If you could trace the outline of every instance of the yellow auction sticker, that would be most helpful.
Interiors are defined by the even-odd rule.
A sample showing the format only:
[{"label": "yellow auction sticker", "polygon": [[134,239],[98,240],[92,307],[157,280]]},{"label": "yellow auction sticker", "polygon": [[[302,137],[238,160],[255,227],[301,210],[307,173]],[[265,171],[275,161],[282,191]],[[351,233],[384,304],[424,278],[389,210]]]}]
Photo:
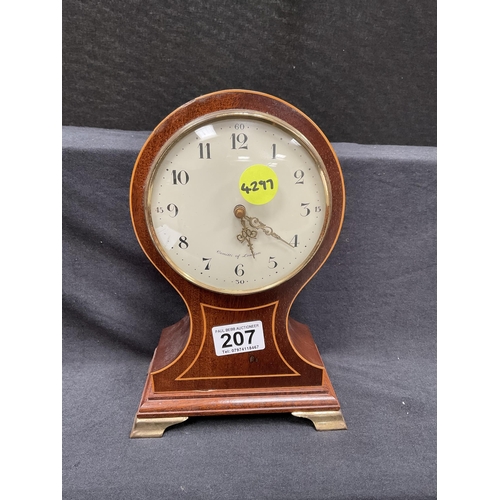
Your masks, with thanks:
[{"label": "yellow auction sticker", "polygon": [[278,187],[278,177],[272,168],[262,164],[257,164],[247,168],[242,174],[239,181],[239,186],[240,192],[245,200],[254,205],[262,205],[271,201],[277,193]]}]

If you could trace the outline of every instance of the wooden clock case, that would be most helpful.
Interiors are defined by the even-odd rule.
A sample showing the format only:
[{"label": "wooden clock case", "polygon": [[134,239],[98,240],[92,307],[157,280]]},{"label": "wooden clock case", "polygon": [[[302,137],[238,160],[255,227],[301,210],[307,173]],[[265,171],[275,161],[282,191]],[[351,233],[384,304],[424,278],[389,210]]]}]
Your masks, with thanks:
[{"label": "wooden clock case", "polygon": [[[240,90],[227,90],[200,97],[179,108],[161,122],[148,139],[138,157],[132,176],[130,194],[131,217],[137,238],[148,258],[183,298],[189,313],[178,323],[163,329],[149,368],[143,393],[130,437],[161,437],[168,426],[185,421],[189,416],[204,416],[265,413],[288,413],[310,419],[318,430],[346,429],[338,400],[309,328],[289,317],[290,308],[298,293],[321,267],[333,249],[340,232],[344,215],[345,197],[343,178],[338,160],[328,140],[317,126],[300,111],[284,101],[263,93]],[[145,212],[145,192],[148,175],[164,143],[178,130],[195,119],[217,110],[251,110],[269,114],[287,122],[307,138],[322,158],[331,187],[331,214],[321,244],[312,258],[296,275],[276,287],[247,295],[222,294],[201,287],[187,280],[170,267],[157,250],[149,234]],[[212,327],[256,320],[262,321],[266,345],[264,350],[217,357],[211,335]]]}]

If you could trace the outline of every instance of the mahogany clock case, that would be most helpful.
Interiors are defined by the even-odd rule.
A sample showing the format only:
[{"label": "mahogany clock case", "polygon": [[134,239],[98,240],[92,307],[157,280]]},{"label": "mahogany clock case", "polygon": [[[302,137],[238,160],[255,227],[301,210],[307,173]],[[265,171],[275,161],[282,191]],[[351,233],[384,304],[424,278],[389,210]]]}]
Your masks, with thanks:
[{"label": "mahogany clock case", "polygon": [[[167,424],[193,416],[247,413],[290,412],[297,416],[311,418],[318,430],[346,429],[338,399],[307,326],[289,317],[289,310],[297,294],[324,263],[338,239],[344,214],[345,196],[342,174],[338,160],[326,138],[314,123],[292,105],[265,93],[235,89],[216,92],[196,98],[176,110],[157,126],[141,151],[133,171],[130,192],[130,208],[134,230],[142,248],[153,264],[183,298],[188,310],[185,320],[164,329],[153,358],[131,437],[160,437]],[[297,228],[304,218],[300,211],[300,202],[321,188],[312,183],[324,183],[325,205],[316,213],[325,214],[316,249],[296,272],[290,272],[272,286],[254,287],[242,296],[233,272],[224,282],[233,293],[199,287],[173,269],[160,254],[147,227],[149,205],[147,201],[148,181],[165,144],[170,144],[188,126],[201,127],[216,112],[217,117],[238,116],[235,127],[245,123],[245,140],[254,146],[245,145],[245,158],[253,158],[249,163],[272,161],[271,134],[290,126],[286,141],[301,146],[294,163],[293,150],[282,155],[287,160],[274,166],[281,183],[293,179],[288,189],[296,188],[294,194],[281,190],[276,198],[293,200],[287,205],[276,205],[272,199],[264,216],[267,222],[279,206],[288,215],[281,223],[298,218],[292,230],[299,233],[298,240],[308,238]],[[216,354],[211,339],[212,327],[261,321],[265,350],[222,356]],[[213,218],[213,231],[206,232],[217,241],[217,227],[233,223],[235,235],[239,222],[232,212],[236,203],[244,203],[251,211],[257,207],[247,202],[239,192],[238,173],[233,184],[227,183],[229,203],[222,199],[217,202],[224,207]],[[198,143],[191,149],[182,143],[188,154],[180,161],[181,148],[171,154],[176,164],[189,170],[193,161],[204,162],[202,171],[213,171],[215,165],[222,165],[227,154],[225,142],[212,142],[212,158],[207,166],[209,154],[198,156]],[[231,263],[215,263],[210,273],[224,273],[228,267],[255,265],[254,273],[270,273],[266,260],[254,255],[255,262],[242,264],[233,256]],[[304,151],[317,155],[310,163],[308,178],[299,184],[292,173],[305,163],[300,158]],[[255,244],[274,254],[288,242],[272,239],[264,242],[259,238]],[[227,164],[225,173],[252,168],[235,155]],[[199,208],[193,212],[194,221],[183,221],[191,239],[199,212]],[[172,184],[170,197],[186,190],[191,183],[176,183]],[[255,114],[270,122],[268,135],[258,132],[265,124],[254,119]],[[290,260],[298,258],[305,245],[299,243]],[[187,259],[182,244],[178,264]],[[242,244],[231,234],[236,253]],[[322,173],[312,180],[315,167]],[[221,248],[227,252],[228,241],[223,241]],[[208,272],[202,267],[200,277]],[[215,178],[206,181],[218,184]],[[160,224],[174,224],[168,220]],[[190,263],[196,267],[198,259]],[[233,126],[227,128],[228,136]],[[316,220],[315,212],[310,218]]]},{"label": "mahogany clock case", "polygon": [[143,254],[132,230],[128,209],[130,175],[139,151],[150,132],[141,132],[63,127],[63,496],[66,500],[171,498],[240,499],[264,498],[277,499],[331,498],[333,491],[338,498],[436,498],[436,149],[432,147],[370,146],[337,143],[333,145],[342,166],[347,194],[345,216],[341,235],[329,259],[297,297],[290,315],[309,327],[338,396],[349,430],[344,432],[316,432],[311,422],[287,414],[249,415],[192,418],[167,430],[162,439],[130,440],[129,433],[153,351],[157,345],[161,329],[180,320],[186,311],[183,301]]}]

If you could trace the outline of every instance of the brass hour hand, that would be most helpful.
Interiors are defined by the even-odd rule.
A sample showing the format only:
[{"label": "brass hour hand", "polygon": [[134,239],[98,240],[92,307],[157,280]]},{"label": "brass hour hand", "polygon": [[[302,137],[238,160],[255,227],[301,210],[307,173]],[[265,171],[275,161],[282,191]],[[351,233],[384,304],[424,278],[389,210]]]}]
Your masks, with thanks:
[{"label": "brass hour hand", "polygon": [[[240,219],[243,227],[242,234],[245,230],[252,231],[252,238],[256,238],[256,234],[258,229],[262,230],[266,235],[271,236],[275,238],[292,247],[294,247],[282,238],[276,233],[274,232],[272,228],[263,223],[256,217],[249,217],[246,213],[246,208],[242,205],[237,205],[234,209],[234,213],[236,217]],[[241,235],[236,236],[240,242],[244,241],[247,238],[240,239]],[[250,247],[251,245],[250,238],[247,241]],[[250,229],[247,224],[253,229],[255,230]],[[253,251],[251,247],[252,253],[253,255]]]},{"label": "brass hour hand", "polygon": [[241,233],[237,235],[237,238],[240,243],[242,243],[246,241],[252,254],[253,258],[255,258],[255,254],[253,248],[252,242],[251,240],[256,238],[257,234],[257,231],[249,229],[250,228],[246,227],[242,218],[242,222],[241,222],[243,227]]}]

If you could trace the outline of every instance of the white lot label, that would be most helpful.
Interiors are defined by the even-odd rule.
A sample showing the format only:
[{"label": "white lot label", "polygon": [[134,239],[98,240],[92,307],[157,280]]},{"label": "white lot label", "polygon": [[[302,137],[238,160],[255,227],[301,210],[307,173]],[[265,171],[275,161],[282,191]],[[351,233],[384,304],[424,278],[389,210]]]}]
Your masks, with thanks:
[{"label": "white lot label", "polygon": [[212,331],[216,355],[221,356],[261,350],[265,349],[264,336],[263,329],[261,320],[243,323],[233,324],[213,327]]}]

